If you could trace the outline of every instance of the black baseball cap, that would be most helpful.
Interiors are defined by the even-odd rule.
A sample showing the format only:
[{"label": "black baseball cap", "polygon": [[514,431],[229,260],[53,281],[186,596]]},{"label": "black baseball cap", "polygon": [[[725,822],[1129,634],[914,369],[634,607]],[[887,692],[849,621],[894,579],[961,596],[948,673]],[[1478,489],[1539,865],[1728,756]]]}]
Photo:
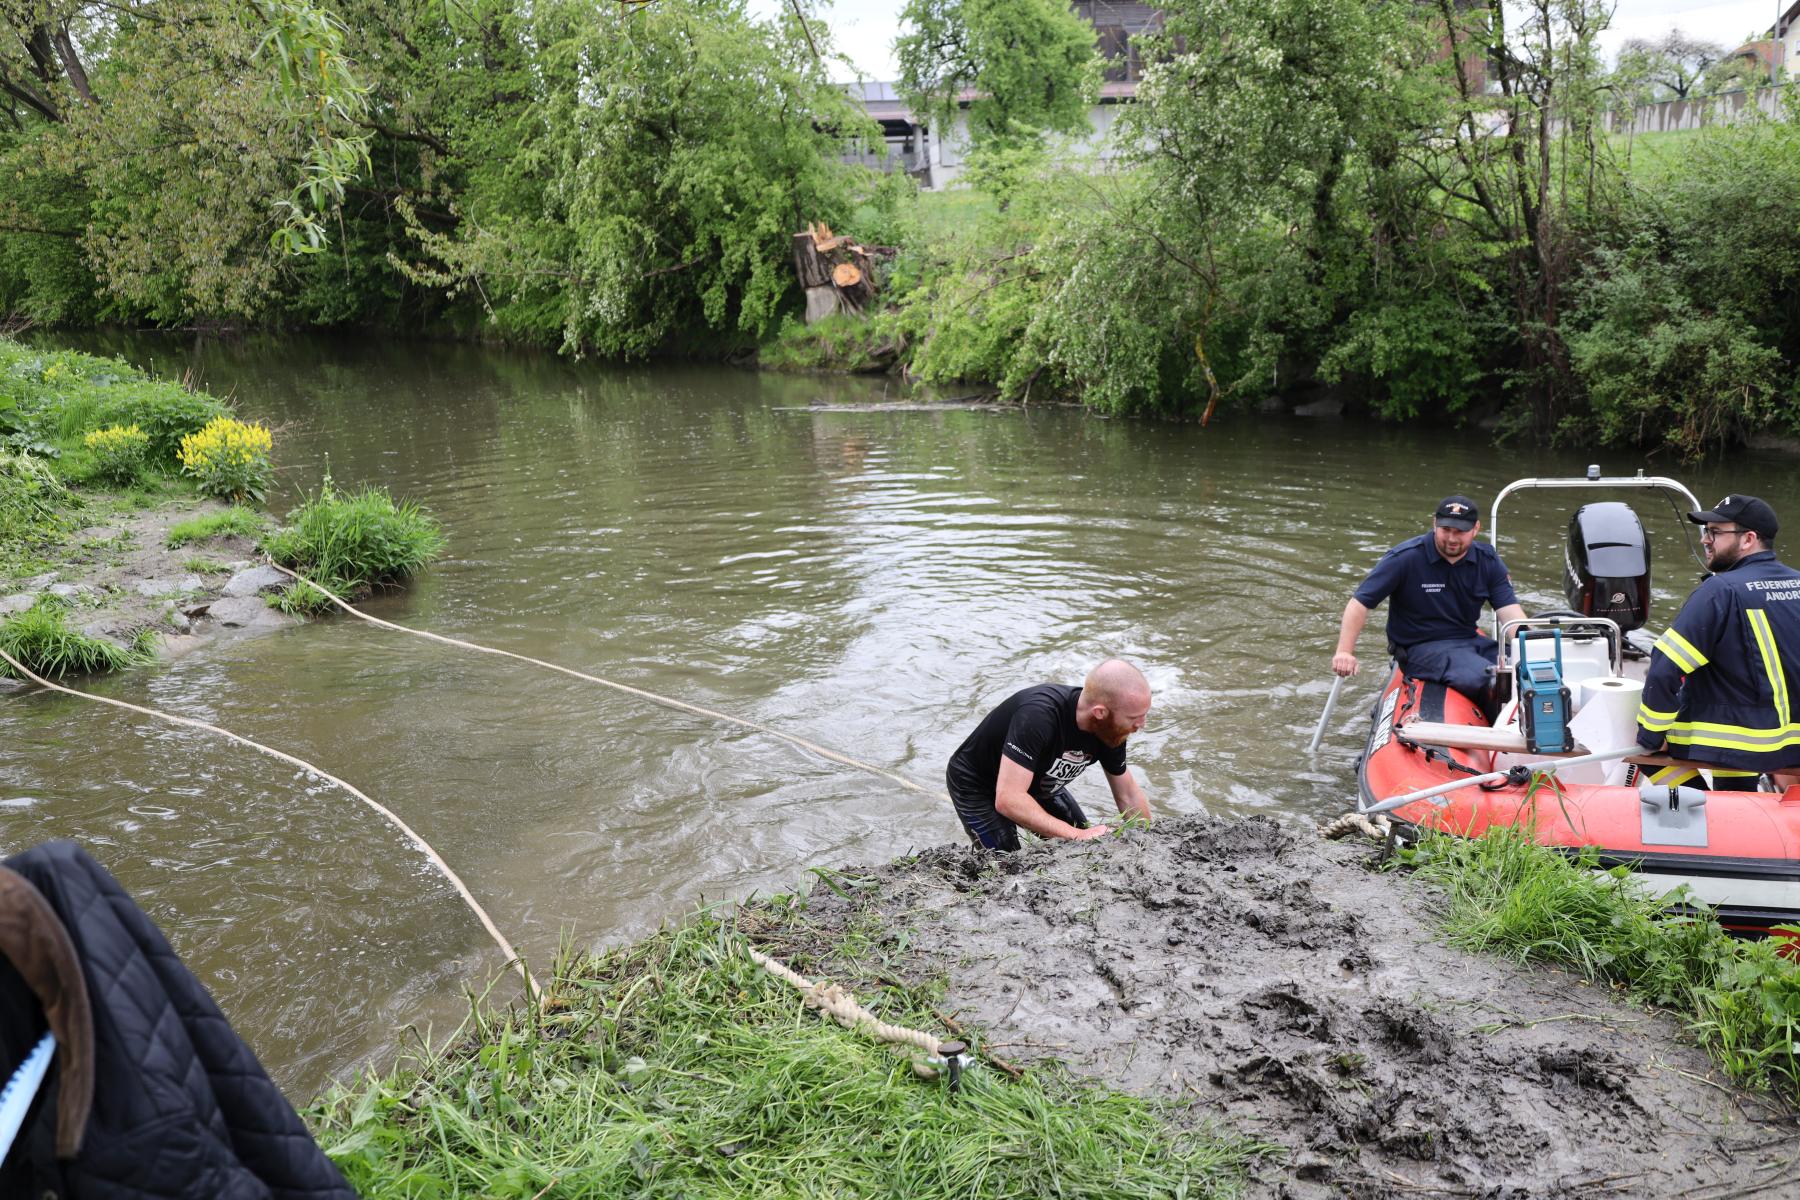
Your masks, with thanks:
[{"label": "black baseball cap", "polygon": [[1436,508],[1434,516],[1435,525],[1466,531],[1471,530],[1479,519],[1479,511],[1472,500],[1463,495],[1452,495],[1443,499]]},{"label": "black baseball cap", "polygon": [[1713,523],[1733,523],[1742,528],[1755,532],[1765,540],[1774,538],[1780,526],[1773,509],[1764,501],[1756,497],[1732,493],[1710,510],[1686,514],[1689,520],[1702,525]]}]

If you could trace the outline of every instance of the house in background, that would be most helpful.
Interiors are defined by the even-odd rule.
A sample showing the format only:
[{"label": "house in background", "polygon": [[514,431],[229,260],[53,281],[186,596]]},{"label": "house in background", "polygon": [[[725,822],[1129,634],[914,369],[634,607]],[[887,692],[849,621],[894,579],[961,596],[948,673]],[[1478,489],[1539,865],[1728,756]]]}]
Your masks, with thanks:
[{"label": "house in background", "polygon": [[[933,130],[910,111],[892,82],[869,82],[845,85],[882,129],[887,151],[885,160],[870,147],[849,157],[876,169],[906,171],[930,191],[948,186],[961,175],[970,143],[966,116],[960,111],[947,130]],[[1079,0],[1071,6],[1077,14],[1094,25],[1099,51],[1107,63],[1098,102],[1090,109],[1091,133],[1071,142],[1070,155],[1102,162],[1113,155],[1109,135],[1121,105],[1134,99],[1145,62],[1134,38],[1161,25],[1159,11],[1151,5],[1113,0]],[[960,104],[965,110],[974,94],[963,95]]]},{"label": "house in background", "polygon": [[1744,44],[1727,53],[1726,59],[1741,59],[1756,65],[1765,79],[1792,78],[1796,65],[1800,65],[1800,0],[1796,0],[1794,4],[1785,10],[1762,38]]}]

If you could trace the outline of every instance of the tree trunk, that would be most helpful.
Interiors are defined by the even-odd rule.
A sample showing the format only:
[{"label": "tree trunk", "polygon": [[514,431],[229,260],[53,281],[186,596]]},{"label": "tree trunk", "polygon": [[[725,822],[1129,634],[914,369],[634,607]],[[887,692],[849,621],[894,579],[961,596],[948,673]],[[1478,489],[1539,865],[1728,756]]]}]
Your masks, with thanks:
[{"label": "tree trunk", "polygon": [[793,236],[793,254],[797,277],[806,294],[806,323],[811,324],[839,312],[861,315],[875,299],[872,275],[873,257],[870,251],[844,236],[834,234],[821,223]]}]

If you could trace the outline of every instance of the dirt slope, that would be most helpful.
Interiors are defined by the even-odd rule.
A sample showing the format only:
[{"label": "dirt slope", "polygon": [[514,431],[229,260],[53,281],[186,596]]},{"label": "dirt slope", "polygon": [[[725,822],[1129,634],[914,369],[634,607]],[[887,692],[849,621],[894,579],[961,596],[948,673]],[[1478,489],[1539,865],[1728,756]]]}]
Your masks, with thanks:
[{"label": "dirt slope", "polygon": [[878,913],[908,981],[947,977],[949,1009],[987,1030],[999,1053],[1021,1062],[1057,1056],[1080,1072],[1145,1095],[1189,1100],[1192,1119],[1212,1117],[1286,1148],[1252,1189],[1260,1196],[1688,1197],[1800,1196],[1799,1135],[1793,1113],[1731,1088],[1671,1019],[1620,1004],[1612,995],[1566,974],[1458,952],[1441,943],[1431,911],[1437,893],[1408,877],[1371,873],[1369,846],[1334,844],[1268,820],[1194,817],[1161,821],[1151,831],[1092,842],[1039,845],[998,861],[944,847],[896,864],[849,873],[879,886],[845,888],[851,899],[815,888],[809,914],[827,934]]}]

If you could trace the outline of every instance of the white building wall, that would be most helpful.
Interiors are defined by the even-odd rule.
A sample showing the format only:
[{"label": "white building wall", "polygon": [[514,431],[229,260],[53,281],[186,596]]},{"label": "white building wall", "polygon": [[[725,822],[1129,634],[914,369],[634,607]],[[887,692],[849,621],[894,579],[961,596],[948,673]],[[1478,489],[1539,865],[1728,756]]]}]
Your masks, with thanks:
[{"label": "white building wall", "polygon": [[[1052,154],[1061,154],[1070,166],[1086,163],[1102,164],[1117,156],[1117,147],[1112,133],[1123,106],[1117,103],[1092,105],[1089,112],[1090,133],[1076,137],[1048,135]],[[949,130],[941,137],[934,130],[929,140],[932,169],[927,190],[937,190],[954,184],[965,171],[967,155],[971,144],[967,112],[957,113]]]}]

